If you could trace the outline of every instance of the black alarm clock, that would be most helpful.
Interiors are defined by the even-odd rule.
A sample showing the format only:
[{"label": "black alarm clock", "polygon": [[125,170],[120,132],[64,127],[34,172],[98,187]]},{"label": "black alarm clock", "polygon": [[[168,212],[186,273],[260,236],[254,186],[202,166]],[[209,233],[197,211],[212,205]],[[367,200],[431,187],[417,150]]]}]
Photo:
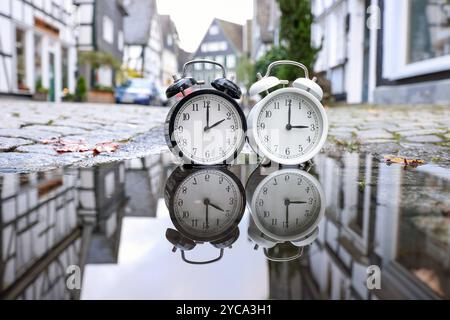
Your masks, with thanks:
[{"label": "black alarm clock", "polygon": [[[183,73],[181,78],[174,77],[175,81],[166,91],[166,96],[170,98],[181,94],[183,97],[170,110],[165,123],[165,137],[169,148],[174,154],[182,159],[185,164],[214,165],[231,163],[238,155],[244,145],[247,127],[245,116],[236,100],[241,97],[241,90],[235,83],[227,79],[225,68],[218,62],[207,60],[194,60],[186,63],[183,68]],[[212,64],[222,69],[222,77],[214,80],[211,84],[212,88],[200,88],[190,93],[186,93],[187,89],[195,86],[204,84],[204,81],[195,79],[187,76],[187,68],[195,63],[204,64]]]},{"label": "black alarm clock", "polygon": [[[239,230],[238,225],[241,220],[245,210],[245,192],[240,180],[231,172],[224,167],[210,168],[188,167],[184,166],[176,169],[167,180],[164,196],[166,204],[169,210],[170,216],[175,229],[169,228],[166,233],[166,237],[174,246],[174,251],[180,248],[183,261],[193,264],[202,264],[214,262],[220,259],[223,255],[224,248],[230,247],[239,238]],[[186,258],[185,251],[192,250],[198,243],[208,242],[220,251],[219,258],[204,262],[192,261]]]}]

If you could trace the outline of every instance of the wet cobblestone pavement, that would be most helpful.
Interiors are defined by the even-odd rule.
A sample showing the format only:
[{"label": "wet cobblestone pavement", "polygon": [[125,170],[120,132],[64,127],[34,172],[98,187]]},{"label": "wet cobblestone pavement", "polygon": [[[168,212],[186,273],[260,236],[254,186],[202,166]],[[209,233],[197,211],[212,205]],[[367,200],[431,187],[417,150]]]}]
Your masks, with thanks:
[{"label": "wet cobblestone pavement", "polygon": [[[162,128],[168,108],[164,108],[121,105],[79,104],[55,104],[12,101],[1,101],[0,106],[4,112],[0,122],[0,171],[7,172],[17,172],[43,170],[51,168],[70,165],[85,166],[143,156],[161,152],[160,148],[165,148],[162,132]],[[113,153],[94,156],[93,151],[58,154],[53,146],[45,144],[45,140],[57,139],[62,138],[72,141],[84,141],[89,147],[98,143],[115,142],[119,143],[119,150]]]},{"label": "wet cobblestone pavement", "polygon": [[[328,143],[307,169],[257,165],[255,156],[247,146],[234,165],[226,167],[196,168],[180,167],[165,145],[163,127],[168,108],[80,104],[52,104],[1,101],[3,112],[0,125],[0,299],[354,299],[450,299],[449,254],[450,250],[449,139],[450,108],[446,107],[382,107],[352,106],[329,108],[330,131]],[[59,154],[53,145],[44,142],[59,138],[75,141],[83,140],[89,146],[107,142],[119,143],[118,149],[113,153],[75,152]],[[425,164],[415,168],[380,162],[387,154],[424,160]],[[68,266],[78,266],[83,276],[81,290],[69,288],[66,283]],[[374,265],[381,269],[381,290],[371,290],[366,285],[367,270]],[[257,204],[266,208],[261,216]],[[209,263],[199,267],[191,262]]]},{"label": "wet cobblestone pavement", "polygon": [[450,107],[446,106],[386,106],[382,107],[356,106],[346,106],[327,109],[330,122],[329,142],[325,148],[331,151],[336,147],[350,151],[358,151],[372,154],[377,158],[382,159],[384,155],[393,155],[411,158],[417,158],[445,166],[450,164],[449,156],[450,144]]},{"label": "wet cobblestone pavement", "polygon": [[[169,108],[145,107],[122,105],[76,104],[56,104],[16,101],[0,101],[0,107],[3,111],[0,123],[0,172],[17,172],[38,171],[61,166],[74,165],[82,167],[157,154],[166,149],[162,127]],[[393,155],[419,159],[445,166],[450,164],[448,157],[450,146],[450,108],[441,106],[392,106],[386,107],[346,106],[329,108],[327,112],[330,120],[330,129],[328,142],[324,148],[326,152],[340,151],[356,151],[373,154],[377,158],[382,159],[384,155]],[[117,142],[120,146],[116,152],[94,156],[93,152],[77,152],[58,154],[52,146],[44,144],[43,141],[57,138],[85,141],[89,145],[107,142]],[[252,153],[247,146],[241,157]]]}]

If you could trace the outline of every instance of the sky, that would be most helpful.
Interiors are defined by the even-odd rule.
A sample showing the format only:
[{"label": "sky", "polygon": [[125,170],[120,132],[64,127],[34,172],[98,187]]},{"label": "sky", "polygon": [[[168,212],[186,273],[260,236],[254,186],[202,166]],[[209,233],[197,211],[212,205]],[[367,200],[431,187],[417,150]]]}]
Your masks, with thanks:
[{"label": "sky", "polygon": [[253,0],[192,0],[188,1],[184,0],[157,0],[158,14],[169,14],[176,25],[180,39],[180,47],[187,51],[192,52],[196,50],[213,19],[218,18],[240,24],[244,24],[246,20],[251,19],[253,15]]},{"label": "sky", "polygon": [[[145,218],[125,217],[123,220],[118,262],[117,264],[88,264],[85,269],[83,278],[82,295],[82,300],[99,299],[172,299],[180,300],[193,299],[216,299],[223,300],[232,299],[236,300],[243,299],[259,300],[269,298],[269,274],[268,263],[261,250],[254,250],[253,245],[248,239],[249,214],[245,214],[240,224],[240,236],[231,249],[226,249],[222,259],[215,263],[204,266],[191,265],[182,261],[180,251],[172,252],[173,245],[165,238],[166,228],[174,228],[164,201],[159,199],[156,218]],[[203,261],[217,257],[219,251],[210,244],[199,244],[191,251],[187,253],[189,259]]]}]

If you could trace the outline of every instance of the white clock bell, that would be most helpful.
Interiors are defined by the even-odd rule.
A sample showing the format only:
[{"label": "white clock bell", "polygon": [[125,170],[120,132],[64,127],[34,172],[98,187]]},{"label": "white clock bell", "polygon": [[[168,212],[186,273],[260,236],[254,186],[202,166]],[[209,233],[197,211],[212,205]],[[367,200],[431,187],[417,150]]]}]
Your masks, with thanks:
[{"label": "white clock bell", "polygon": [[[310,79],[308,69],[302,64],[294,61],[282,60],[270,64],[264,77],[258,74],[259,80],[250,87],[250,96],[266,92],[268,94],[253,107],[248,116],[247,121],[249,142],[254,151],[263,157],[280,164],[289,165],[298,165],[311,159],[320,151],[326,140],[328,132],[328,122],[325,110],[321,102],[323,91],[315,81]],[[284,87],[289,82],[269,75],[273,68],[280,65],[292,65],[304,69],[305,77],[294,81],[291,87]],[[284,86],[269,93],[269,90],[281,85]]]}]

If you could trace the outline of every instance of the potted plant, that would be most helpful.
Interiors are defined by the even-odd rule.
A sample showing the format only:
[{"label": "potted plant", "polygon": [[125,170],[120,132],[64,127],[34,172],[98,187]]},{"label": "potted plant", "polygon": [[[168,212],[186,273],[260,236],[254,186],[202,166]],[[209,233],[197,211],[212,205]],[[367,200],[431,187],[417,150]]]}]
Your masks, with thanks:
[{"label": "potted plant", "polygon": [[85,102],[87,98],[87,86],[85,78],[82,76],[80,76],[77,81],[76,89],[75,91],[74,100],[77,102]]},{"label": "potted plant", "polygon": [[48,101],[48,98],[49,90],[43,86],[42,81],[41,79],[40,79],[36,81],[36,85],[35,92],[33,95],[33,100],[40,101]]},{"label": "potted plant", "polygon": [[98,103],[113,103],[115,102],[114,95],[114,88],[97,84],[93,88],[88,94],[88,100],[89,102]]}]

